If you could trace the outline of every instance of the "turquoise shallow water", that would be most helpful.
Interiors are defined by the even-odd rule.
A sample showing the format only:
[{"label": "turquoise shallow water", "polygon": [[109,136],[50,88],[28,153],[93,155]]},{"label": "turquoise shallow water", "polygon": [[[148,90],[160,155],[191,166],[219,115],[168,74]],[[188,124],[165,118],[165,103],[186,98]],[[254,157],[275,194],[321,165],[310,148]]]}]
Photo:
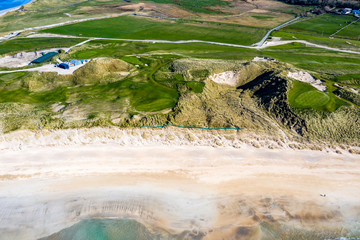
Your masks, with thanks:
[{"label": "turquoise shallow water", "polygon": [[94,220],[84,220],[72,226],[50,236],[40,239],[41,240],[154,240],[158,239],[164,240],[181,239],[181,236],[172,235],[164,230],[156,229],[148,229],[142,224],[134,220],[122,219],[117,220],[109,219],[98,219]]}]

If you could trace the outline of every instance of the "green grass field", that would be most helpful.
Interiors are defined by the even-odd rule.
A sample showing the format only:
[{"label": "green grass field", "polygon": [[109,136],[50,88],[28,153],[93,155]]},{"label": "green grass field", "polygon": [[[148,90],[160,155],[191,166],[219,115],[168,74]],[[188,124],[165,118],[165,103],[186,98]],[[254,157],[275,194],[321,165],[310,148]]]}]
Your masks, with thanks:
[{"label": "green grass field", "polygon": [[320,91],[313,87],[309,84],[298,81],[293,81],[293,86],[288,95],[290,105],[296,108],[313,109],[326,112],[332,112],[339,108],[339,107],[343,105],[347,105],[348,104],[341,100],[331,93],[325,93]]},{"label": "green grass field", "polygon": [[293,24],[281,29],[283,31],[299,33],[304,33],[317,36],[328,36],[334,33],[339,29],[345,26],[351,22],[355,20],[355,17],[347,15],[324,14],[323,15],[317,16],[310,19]]},{"label": "green grass field", "polygon": [[15,39],[13,40],[0,42],[0,55],[1,55],[9,53],[14,53],[24,51],[32,51],[45,49],[50,48],[69,47],[81,42],[85,40],[83,39],[60,38],[21,38],[19,39]]},{"label": "green grass field", "polygon": [[209,13],[211,14],[216,13],[220,13],[222,12],[209,10],[207,7],[218,6],[228,6],[230,2],[219,0],[195,0],[197,1],[191,0],[184,0],[180,1],[174,0],[147,0],[155,3],[174,4],[175,4],[183,8],[194,12]]},{"label": "green grass field", "polygon": [[265,20],[275,18],[271,16],[256,15],[255,15],[250,16],[256,19],[258,19]]},{"label": "green grass field", "polygon": [[199,40],[219,42],[249,45],[259,41],[266,33],[265,29],[256,28],[224,24],[206,23],[187,23],[164,20],[156,20],[137,17],[124,16],[120,17],[96,20],[56,27],[54,28],[43,30],[43,32],[88,37],[120,38],[129,39],[138,39],[173,40]]},{"label": "green grass field", "polygon": [[338,37],[342,37],[350,39],[354,39],[358,41],[360,41],[360,21],[356,21],[358,22],[352,24],[339,32],[334,36]]},{"label": "green grass field", "polygon": [[[33,3],[25,5],[25,11],[20,13],[12,12],[0,17],[0,32],[8,32],[33,27],[46,25],[79,19],[90,17],[103,16],[109,14],[120,13],[114,5],[118,6],[125,5],[126,1],[112,0],[90,0],[92,1],[84,0],[41,0],[39,1],[34,1]],[[71,17],[65,14],[65,13],[69,13]]]},{"label": "green grass field", "polygon": [[309,42],[317,44],[331,47],[335,48],[346,49],[357,51],[360,51],[360,41],[352,40],[348,39],[334,38],[330,39],[329,37],[315,36],[314,36],[307,34],[292,33],[279,31],[272,32],[272,36],[277,37],[281,37],[282,40],[305,40]]}]

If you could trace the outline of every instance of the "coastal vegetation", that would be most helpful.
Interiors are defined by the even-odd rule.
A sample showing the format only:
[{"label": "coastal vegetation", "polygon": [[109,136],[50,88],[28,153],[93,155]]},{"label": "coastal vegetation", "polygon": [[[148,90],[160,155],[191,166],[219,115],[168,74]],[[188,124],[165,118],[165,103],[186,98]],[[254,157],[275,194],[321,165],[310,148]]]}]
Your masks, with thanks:
[{"label": "coastal vegetation", "polygon": [[[198,40],[248,45],[256,43],[264,36],[267,29],[263,27],[251,27],[233,23],[222,18],[224,11],[215,18],[208,18],[218,7],[227,8],[232,2],[217,5],[214,0],[209,6],[207,1],[196,10],[187,0],[181,3],[165,0],[160,3],[173,3],[190,12],[205,14],[204,18],[163,19],[138,16],[125,16],[93,20],[49,28],[39,32],[76,36],[82,38],[18,38],[0,43],[4,54],[58,47],[70,47],[91,37],[104,38],[93,40],[71,49],[69,53],[59,55],[62,61],[77,59],[95,59],[70,75],[58,75],[54,73],[28,72],[0,73],[0,106],[4,117],[1,121],[1,128],[4,133],[18,129],[69,128],[100,126],[137,127],[146,126],[157,126],[169,124],[210,128],[237,128],[265,134],[285,135],[301,139],[352,143],[359,140],[360,134],[355,126],[359,118],[359,104],[358,99],[360,59],[358,54],[344,53],[312,47],[297,42],[260,49],[255,49],[195,42],[179,43],[170,42],[156,43],[148,39],[173,41],[188,40]],[[357,50],[359,41],[327,37],[354,19],[350,16],[335,16],[324,14],[288,26],[271,34],[284,40],[299,39],[335,47]],[[288,71],[306,70],[314,77],[323,81],[327,89],[323,93],[307,83],[288,78]],[[237,76],[235,87],[217,83],[211,80],[214,75],[229,72]],[[255,20],[268,20],[270,15],[260,12],[246,13]],[[252,61],[255,57],[264,57],[277,60]],[[93,1],[93,7],[100,2]]]},{"label": "coastal vegetation", "polygon": [[[360,135],[355,129],[349,134],[353,124],[341,121],[340,115],[347,113],[347,119],[355,124],[360,116],[354,112],[359,111],[358,106],[352,104],[350,98],[340,99],[331,92],[320,92],[309,85],[283,77],[282,72],[293,68],[286,63],[252,62],[233,60],[190,59],[175,55],[155,55],[123,56],[123,60],[115,59],[94,60],[71,75],[60,76],[53,73],[9,73],[0,75],[0,94],[1,108],[5,116],[2,120],[2,131],[7,132],[22,128],[38,129],[47,128],[64,128],[98,126],[114,126],[127,127],[154,126],[168,124],[216,128],[227,127],[241,128],[265,134],[277,132],[279,127],[292,136],[310,136],[314,139],[322,139],[330,141],[355,141]],[[237,71],[241,73],[237,87],[218,84],[208,79],[209,75],[226,71]],[[334,129],[332,136],[318,128],[324,121]],[[343,138],[346,134],[351,137]]]}]

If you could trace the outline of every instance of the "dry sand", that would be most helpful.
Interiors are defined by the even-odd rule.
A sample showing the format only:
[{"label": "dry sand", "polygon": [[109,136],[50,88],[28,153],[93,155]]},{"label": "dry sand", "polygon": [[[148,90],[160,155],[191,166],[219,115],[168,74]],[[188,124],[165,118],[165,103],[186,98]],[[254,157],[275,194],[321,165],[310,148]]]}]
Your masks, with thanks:
[{"label": "dry sand", "polygon": [[316,79],[307,72],[303,71],[300,71],[296,72],[289,72],[287,76],[294,79],[299,81],[308,83],[320,91],[325,92],[327,88],[325,84],[320,79]]},{"label": "dry sand", "polygon": [[224,84],[232,86],[237,86],[239,78],[239,75],[237,71],[227,71],[220,73],[211,75],[210,78],[213,81],[220,84]]},{"label": "dry sand", "polygon": [[[34,239],[52,234],[83,219],[101,217],[133,218],[147,225],[162,227],[174,233],[178,233],[188,230],[199,236],[205,235],[204,239],[259,239],[265,234],[260,223],[268,222],[306,229],[325,230],[336,230],[342,228],[350,228],[355,231],[360,222],[360,157],[349,153],[337,154],[333,152],[302,150],[298,151],[285,148],[274,150],[262,148],[255,148],[243,143],[226,145],[223,136],[198,130],[179,130],[178,134],[174,128],[157,130],[143,129],[127,130],[94,128],[90,129],[34,132],[22,131],[0,136],[0,239]],[[179,137],[182,133],[195,135],[199,140],[192,143]],[[213,145],[216,141],[223,141],[223,146]],[[230,135],[237,133],[231,130]],[[326,197],[319,196],[326,193]]]}]

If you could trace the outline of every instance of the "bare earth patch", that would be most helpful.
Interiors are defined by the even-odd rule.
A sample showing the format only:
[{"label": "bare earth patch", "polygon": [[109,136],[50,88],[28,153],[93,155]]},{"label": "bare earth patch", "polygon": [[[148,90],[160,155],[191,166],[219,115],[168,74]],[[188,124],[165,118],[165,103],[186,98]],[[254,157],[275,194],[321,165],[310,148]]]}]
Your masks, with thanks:
[{"label": "bare earth patch", "polygon": [[238,72],[236,71],[226,71],[226,72],[215,74],[214,74],[209,78],[213,81],[220,84],[224,84],[229,85],[234,87],[237,86],[238,82]]},{"label": "bare earth patch", "polygon": [[296,80],[303,82],[309,83],[314,87],[320,91],[324,92],[326,91],[326,87],[321,80],[317,79],[316,79],[309,74],[308,72],[303,71],[299,71],[297,72],[289,72],[287,76]]}]

